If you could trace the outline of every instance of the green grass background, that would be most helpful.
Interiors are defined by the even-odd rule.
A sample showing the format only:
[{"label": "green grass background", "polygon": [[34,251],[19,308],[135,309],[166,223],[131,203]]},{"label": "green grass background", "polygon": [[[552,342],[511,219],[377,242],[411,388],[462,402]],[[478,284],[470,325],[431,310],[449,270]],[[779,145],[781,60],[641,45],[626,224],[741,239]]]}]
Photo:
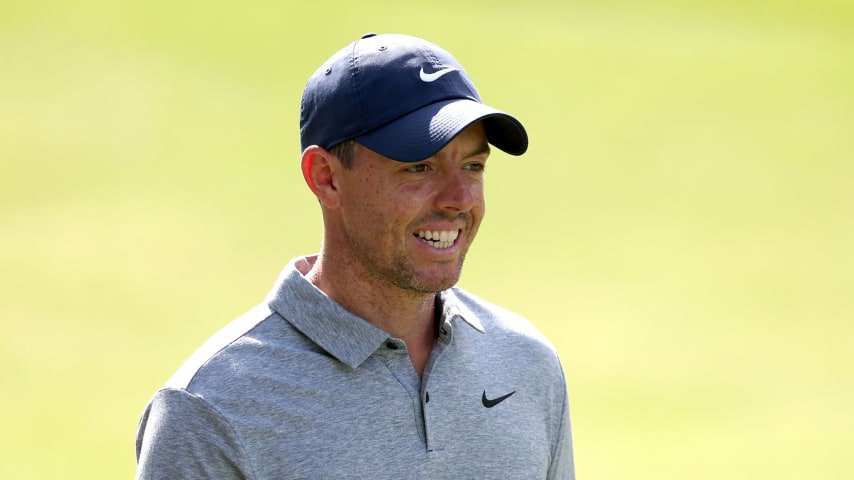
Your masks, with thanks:
[{"label": "green grass background", "polygon": [[330,54],[367,31],[408,33],[429,38],[451,51],[468,69],[487,102],[516,114],[528,127],[532,147],[521,160],[495,153],[486,178],[489,212],[460,284],[527,316],[551,338],[562,354],[571,390],[578,477],[585,479],[854,479],[854,352],[854,3],[846,0],[784,1],[480,1],[391,2],[13,1],[0,5],[0,427],[0,478],[131,478],[134,470],[134,436],[138,417],[150,395],[207,335],[260,300],[289,258],[317,250],[320,237],[319,209],[298,174],[298,101],[306,78]]}]

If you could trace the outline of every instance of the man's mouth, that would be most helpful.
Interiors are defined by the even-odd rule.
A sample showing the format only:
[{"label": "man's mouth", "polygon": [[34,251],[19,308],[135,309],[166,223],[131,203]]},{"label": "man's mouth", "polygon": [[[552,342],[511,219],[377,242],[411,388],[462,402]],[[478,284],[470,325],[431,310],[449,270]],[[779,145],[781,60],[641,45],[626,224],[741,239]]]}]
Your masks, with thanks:
[{"label": "man's mouth", "polygon": [[425,243],[435,248],[442,249],[450,248],[458,237],[460,233],[459,229],[449,231],[419,231],[415,236]]}]

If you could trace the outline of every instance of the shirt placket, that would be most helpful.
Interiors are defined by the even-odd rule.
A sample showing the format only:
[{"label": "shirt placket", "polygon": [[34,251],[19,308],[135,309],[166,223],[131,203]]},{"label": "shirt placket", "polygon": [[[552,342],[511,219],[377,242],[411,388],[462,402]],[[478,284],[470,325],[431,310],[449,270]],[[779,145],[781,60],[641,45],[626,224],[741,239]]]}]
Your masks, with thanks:
[{"label": "shirt placket", "polygon": [[424,371],[423,377],[421,382],[420,397],[422,410],[424,429],[424,437],[428,453],[440,451],[444,448],[440,439],[435,436],[431,427],[434,418],[438,418],[441,412],[437,412],[433,406],[436,402],[431,403],[430,390],[433,381],[439,381],[431,375],[446,349],[450,346],[452,340],[453,332],[452,324],[447,318],[443,318],[439,326],[438,337]]},{"label": "shirt placket", "polygon": [[413,417],[422,441],[426,445],[428,441],[424,425],[423,412],[423,405],[421,395],[421,381],[411,362],[405,342],[395,338],[388,338],[380,348],[380,355],[387,369],[395,379],[408,393],[412,402]]}]

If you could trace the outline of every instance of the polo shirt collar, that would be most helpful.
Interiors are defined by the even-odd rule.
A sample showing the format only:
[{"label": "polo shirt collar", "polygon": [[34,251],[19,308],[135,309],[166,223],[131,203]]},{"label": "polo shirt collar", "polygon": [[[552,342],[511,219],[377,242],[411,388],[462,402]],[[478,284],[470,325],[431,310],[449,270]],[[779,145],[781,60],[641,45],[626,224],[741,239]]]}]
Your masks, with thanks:
[{"label": "polo shirt collar", "polygon": [[298,262],[313,261],[312,257],[303,257],[292,260],[284,269],[267,298],[270,308],[329,353],[352,368],[358,367],[390,337],[386,332],[346,310],[306,279],[296,267]]},{"label": "polo shirt collar", "polygon": [[485,329],[478,318],[456,295],[457,288],[453,288],[439,293],[439,296],[442,307],[442,320],[445,322],[453,322],[459,317],[473,328],[481,333],[485,333]]},{"label": "polo shirt collar", "polygon": [[[289,263],[282,272],[267,297],[269,306],[297,329],[334,357],[352,368],[356,368],[361,364],[391,337],[388,333],[363,319],[349,312],[307,280],[297,268],[298,263],[311,263],[316,259],[310,256],[296,258]],[[484,328],[474,313],[462,303],[452,289],[439,293],[442,309],[442,325],[453,325],[458,317],[475,329],[484,334]]]}]

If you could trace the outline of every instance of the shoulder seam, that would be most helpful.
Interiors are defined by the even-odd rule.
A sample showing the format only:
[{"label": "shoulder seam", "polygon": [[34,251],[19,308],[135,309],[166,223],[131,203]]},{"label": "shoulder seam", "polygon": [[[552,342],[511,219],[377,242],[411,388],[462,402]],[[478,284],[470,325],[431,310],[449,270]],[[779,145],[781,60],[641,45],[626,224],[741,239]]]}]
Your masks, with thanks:
[{"label": "shoulder seam", "polygon": [[[255,327],[275,314],[265,302],[254,307],[236,319],[232,321],[208,339],[190,355],[168,381],[163,385],[162,389],[183,389],[189,391],[189,387],[196,376],[209,362],[221,352]],[[258,315],[266,310],[263,316]]]}]

